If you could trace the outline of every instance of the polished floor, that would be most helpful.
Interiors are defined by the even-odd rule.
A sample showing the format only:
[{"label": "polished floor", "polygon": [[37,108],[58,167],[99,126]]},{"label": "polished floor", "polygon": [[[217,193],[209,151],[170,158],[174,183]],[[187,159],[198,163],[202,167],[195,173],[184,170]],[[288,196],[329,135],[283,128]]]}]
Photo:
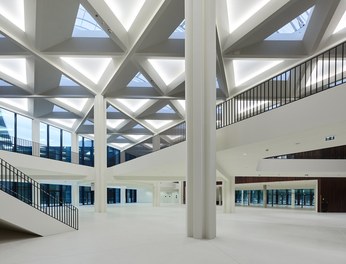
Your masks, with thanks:
[{"label": "polished floor", "polygon": [[236,213],[227,215],[222,213],[219,207],[217,217],[217,238],[212,240],[197,240],[186,237],[185,224],[185,212],[186,208],[177,206],[164,206],[157,208],[136,205],[124,207],[110,207],[107,214],[95,214],[90,207],[81,207],[81,219],[79,231],[47,237],[9,236],[4,233],[0,233],[0,264],[39,264],[43,263],[58,264],[101,264],[108,263],[131,264],[140,263],[191,264],[195,263],[222,264],[259,264],[263,263],[288,264],[297,263],[346,264],[346,214],[320,214],[310,211],[250,208],[237,208]]}]

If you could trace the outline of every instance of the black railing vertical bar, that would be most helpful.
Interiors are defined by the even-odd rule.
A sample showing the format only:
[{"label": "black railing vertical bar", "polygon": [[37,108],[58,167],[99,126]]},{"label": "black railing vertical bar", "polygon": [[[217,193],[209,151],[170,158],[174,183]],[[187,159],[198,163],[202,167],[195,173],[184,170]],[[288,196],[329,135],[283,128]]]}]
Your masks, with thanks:
[{"label": "black railing vertical bar", "polygon": [[[68,204],[58,200],[54,197],[41,188],[39,183],[35,181],[25,174],[2,159],[0,159],[1,173],[0,190],[1,190],[40,211],[73,228],[78,230],[78,213],[78,209],[70,204]],[[41,203],[40,197],[47,196],[50,202],[46,204]],[[77,220],[71,221],[69,215],[73,215],[73,219],[77,219]],[[52,203],[53,207],[49,205]]]}]

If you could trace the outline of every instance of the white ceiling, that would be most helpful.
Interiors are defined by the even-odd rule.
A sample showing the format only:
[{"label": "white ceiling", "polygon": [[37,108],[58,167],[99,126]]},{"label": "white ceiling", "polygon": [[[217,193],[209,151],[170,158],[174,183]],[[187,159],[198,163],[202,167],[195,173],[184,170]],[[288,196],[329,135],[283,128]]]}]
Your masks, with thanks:
[{"label": "white ceiling", "polygon": [[[107,112],[108,124],[108,144],[115,143],[121,149],[125,149],[183,121],[185,117],[185,106],[181,103],[185,96],[184,67],[184,39],[170,39],[171,35],[184,19],[184,0],[36,0],[0,0],[0,32],[3,36],[0,40],[0,78],[12,86],[0,86],[0,106],[83,135],[93,135],[93,101],[95,93],[102,93],[114,110]],[[217,0],[217,19],[218,45],[217,76],[220,89],[216,89],[218,100],[223,100],[253,86],[259,82],[338,42],[344,40],[346,35],[345,21],[346,0],[278,0]],[[302,40],[291,40],[288,36],[286,41],[264,40],[313,5],[314,9]],[[80,3],[109,37],[72,37],[77,14]],[[140,71],[149,84],[136,87],[128,85]],[[175,112],[165,113],[159,110],[168,105]],[[53,111],[56,105],[67,111],[59,114]],[[60,83],[62,74],[73,81],[65,81]]]}]

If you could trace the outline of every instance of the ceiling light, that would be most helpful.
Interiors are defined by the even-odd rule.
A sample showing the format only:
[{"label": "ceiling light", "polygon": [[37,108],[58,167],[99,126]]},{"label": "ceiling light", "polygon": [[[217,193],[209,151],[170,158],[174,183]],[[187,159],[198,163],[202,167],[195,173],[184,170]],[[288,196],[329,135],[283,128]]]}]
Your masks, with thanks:
[{"label": "ceiling light", "polygon": [[0,4],[0,15],[4,16],[4,17],[12,23],[23,31],[25,31],[25,17],[24,0],[8,0],[6,1],[1,1]]},{"label": "ceiling light", "polygon": [[167,86],[173,82],[175,80],[183,75],[185,71],[185,60],[183,59],[148,59],[149,62]]},{"label": "ceiling light", "polygon": [[77,71],[83,75],[95,84],[99,84],[98,83],[112,60],[112,58],[106,57],[108,58],[80,57],[61,57],[61,60],[68,64],[69,65]]},{"label": "ceiling light", "polygon": [[0,98],[0,102],[2,102],[8,105],[22,110],[27,111],[29,110],[29,100],[26,98]]},{"label": "ceiling light", "polygon": [[116,148],[121,149],[125,148],[131,144],[129,143],[111,143],[110,145],[114,146]]},{"label": "ceiling light", "polygon": [[105,0],[105,2],[111,10],[116,17],[117,17],[124,27],[127,32],[128,32],[139,13],[145,2],[145,0],[125,0],[127,1],[121,0]]},{"label": "ceiling light", "polygon": [[145,105],[149,102],[149,99],[116,99],[116,101],[117,101],[123,105],[129,110],[133,113],[135,113],[139,110]]},{"label": "ceiling light", "polygon": [[26,59],[24,58],[1,58],[0,61],[0,72],[24,84],[27,84],[27,66]]},{"label": "ceiling light", "polygon": [[135,141],[137,141],[142,139],[147,136],[145,135],[138,135],[132,134],[134,135],[124,135],[127,137]]}]

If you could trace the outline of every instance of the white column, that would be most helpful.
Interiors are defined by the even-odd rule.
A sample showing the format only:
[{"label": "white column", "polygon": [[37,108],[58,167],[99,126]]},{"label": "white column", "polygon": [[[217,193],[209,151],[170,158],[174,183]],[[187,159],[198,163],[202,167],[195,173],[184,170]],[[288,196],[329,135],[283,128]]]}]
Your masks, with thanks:
[{"label": "white column", "polygon": [[187,171],[187,236],[200,239],[211,239],[216,237],[216,172],[215,155],[216,151],[215,144],[215,135],[216,131],[215,126],[216,121],[215,114],[216,94],[215,90],[216,70],[216,49],[215,0],[190,0],[185,2],[186,39],[185,40],[186,107],[187,115],[187,162],[188,166]]},{"label": "white column", "polygon": [[263,207],[266,208],[267,208],[267,185],[263,185]]},{"label": "white column", "polygon": [[244,203],[244,190],[241,190],[241,204],[243,207]]},{"label": "white column", "polygon": [[179,204],[184,204],[184,181],[179,181]]},{"label": "white column", "polygon": [[79,206],[79,185],[76,181],[76,183],[73,183],[71,187],[72,191],[72,204],[77,207]]},{"label": "white column", "polygon": [[126,204],[126,187],[122,186],[121,189],[121,204]]},{"label": "white column", "polygon": [[153,147],[153,151],[154,151],[160,150],[160,135],[155,135],[152,139]]},{"label": "white column", "polygon": [[33,119],[32,124],[32,138],[33,144],[32,155],[35,156],[39,157],[40,155],[40,121],[36,119]]},{"label": "white column", "polygon": [[125,161],[125,153],[123,150],[120,154],[120,163],[126,162]]},{"label": "white column", "polygon": [[40,183],[36,182],[37,183],[32,184],[32,203],[37,206],[38,209],[40,206]]},{"label": "white column", "polygon": [[103,96],[99,94],[95,95],[94,108],[94,136],[95,170],[95,204],[95,212],[101,213],[106,212],[107,204],[107,189],[105,175],[107,165],[106,161],[106,106],[106,102]]},{"label": "white column", "polygon": [[72,132],[71,135],[71,151],[72,151],[71,155],[71,159],[72,163],[77,164],[79,164],[79,149],[78,134]]},{"label": "white column", "polygon": [[153,185],[153,206],[155,207],[159,207],[160,205],[161,196],[160,189],[160,182],[155,182]]},{"label": "white column", "polygon": [[233,176],[228,179],[230,180],[224,180],[223,183],[222,188],[223,186],[223,212],[226,213],[233,213],[235,210],[235,176],[234,178]]},{"label": "white column", "polygon": [[293,188],[291,191],[291,208],[295,208],[295,191]]}]

